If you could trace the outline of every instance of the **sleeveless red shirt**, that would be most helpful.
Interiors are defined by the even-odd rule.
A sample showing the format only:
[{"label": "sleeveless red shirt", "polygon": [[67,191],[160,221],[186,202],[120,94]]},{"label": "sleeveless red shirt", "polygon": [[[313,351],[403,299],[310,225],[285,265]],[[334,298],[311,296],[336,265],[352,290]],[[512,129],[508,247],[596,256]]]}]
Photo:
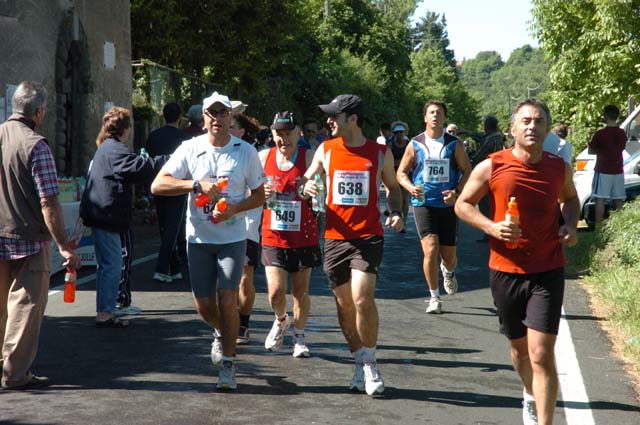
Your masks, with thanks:
[{"label": "sleeveless red shirt", "polygon": [[492,166],[490,181],[490,209],[492,219],[496,222],[504,220],[508,202],[510,197],[516,197],[520,214],[520,225],[522,236],[516,249],[508,249],[503,241],[490,237],[490,251],[489,268],[503,272],[523,274],[544,272],[564,266],[565,262],[563,250],[558,233],[559,229],[559,209],[558,198],[563,188],[565,175],[565,163],[559,156],[545,152],[541,161],[536,164],[529,164],[521,161],[514,156],[511,148],[490,155]]},{"label": "sleeveless red shirt", "polygon": [[382,168],[386,147],[377,143],[373,140],[367,139],[364,145],[355,148],[345,146],[342,137],[326,141],[320,145],[319,149],[323,149],[325,170],[327,170],[327,206],[325,230],[325,239],[348,240],[376,235],[383,236],[383,232],[378,204],[378,190],[380,183],[377,172]]},{"label": "sleeveless red shirt", "polygon": [[318,228],[316,218],[311,209],[308,200],[302,200],[296,192],[301,178],[306,170],[306,148],[299,148],[297,157],[292,168],[286,171],[280,170],[277,164],[277,147],[269,150],[264,166],[266,176],[271,177],[275,183],[278,194],[277,199],[279,208],[273,210],[264,208],[262,231],[262,245],[283,248],[298,248],[319,245]]}]

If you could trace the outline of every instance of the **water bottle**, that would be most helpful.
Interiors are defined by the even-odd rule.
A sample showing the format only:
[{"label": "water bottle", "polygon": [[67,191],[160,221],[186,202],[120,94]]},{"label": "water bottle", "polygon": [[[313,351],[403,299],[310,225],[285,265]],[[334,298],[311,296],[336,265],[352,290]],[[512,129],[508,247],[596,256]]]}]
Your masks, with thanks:
[{"label": "water bottle", "polygon": [[[222,212],[226,211],[228,204],[227,200],[224,197],[219,199],[215,205],[215,210]],[[217,220],[213,218],[212,214],[211,219],[212,223],[217,224],[218,222]]]},{"label": "water bottle", "polygon": [[416,198],[419,202],[423,202],[424,200],[424,189],[423,184],[419,183],[415,185],[415,186],[417,190],[417,194]]},{"label": "water bottle", "polygon": [[76,270],[72,268],[68,267],[65,274],[64,285],[64,292],[63,299],[65,303],[73,303],[75,300],[76,278]]},{"label": "water bottle", "polygon": [[274,209],[276,206],[277,193],[276,190],[277,190],[276,185],[273,179],[273,177],[269,176],[267,178],[266,187],[270,189],[271,191],[269,196],[266,201],[266,205],[268,209]]},{"label": "water bottle", "polygon": [[314,179],[317,189],[317,194],[314,198],[314,202],[312,202],[312,208],[314,212],[326,212],[326,195],[325,190],[324,183],[318,172]]}]

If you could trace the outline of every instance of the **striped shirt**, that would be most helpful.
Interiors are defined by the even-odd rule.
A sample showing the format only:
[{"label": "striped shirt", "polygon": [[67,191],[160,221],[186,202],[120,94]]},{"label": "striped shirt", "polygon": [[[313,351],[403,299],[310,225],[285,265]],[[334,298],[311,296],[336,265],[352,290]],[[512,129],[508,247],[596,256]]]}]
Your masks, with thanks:
[{"label": "striped shirt", "polygon": [[[41,199],[58,195],[59,191],[55,161],[46,141],[43,139],[34,146],[29,160],[29,164],[32,174],[34,184]],[[0,260],[13,260],[36,254],[42,249],[45,244],[50,243],[49,241],[37,241],[0,237]]]}]

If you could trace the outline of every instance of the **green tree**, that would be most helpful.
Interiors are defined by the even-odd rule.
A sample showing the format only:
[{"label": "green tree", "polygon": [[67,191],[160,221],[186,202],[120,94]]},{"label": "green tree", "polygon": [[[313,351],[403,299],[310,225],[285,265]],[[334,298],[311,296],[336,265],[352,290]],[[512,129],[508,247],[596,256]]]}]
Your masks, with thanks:
[{"label": "green tree", "polygon": [[625,110],[627,97],[640,93],[640,83],[637,66],[640,62],[640,2],[636,0],[613,1],[603,0],[533,0],[533,28],[546,55],[550,60],[550,104],[559,117],[573,127],[574,150],[579,152],[587,143],[592,132],[601,125],[600,118],[603,105],[614,104]]}]

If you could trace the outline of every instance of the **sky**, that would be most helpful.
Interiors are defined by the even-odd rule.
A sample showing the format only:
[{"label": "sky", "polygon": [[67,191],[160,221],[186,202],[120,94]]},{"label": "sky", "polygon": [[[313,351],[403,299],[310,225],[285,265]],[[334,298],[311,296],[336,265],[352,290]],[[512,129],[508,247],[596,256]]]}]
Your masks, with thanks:
[{"label": "sky", "polygon": [[418,20],[427,10],[446,16],[448,37],[450,42],[449,48],[454,50],[456,60],[472,59],[481,51],[497,51],[505,62],[513,50],[527,44],[537,47],[537,42],[530,34],[529,25],[531,4],[531,0],[422,0],[413,18]]}]

